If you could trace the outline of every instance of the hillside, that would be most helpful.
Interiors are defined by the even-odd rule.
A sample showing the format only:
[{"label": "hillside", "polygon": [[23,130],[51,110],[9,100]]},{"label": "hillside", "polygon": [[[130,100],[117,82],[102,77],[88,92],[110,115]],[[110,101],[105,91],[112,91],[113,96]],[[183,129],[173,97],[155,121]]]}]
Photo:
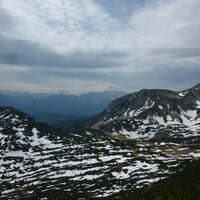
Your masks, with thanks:
[{"label": "hillside", "polygon": [[[91,119],[81,128],[66,131],[53,128],[47,125],[35,122],[29,115],[11,107],[0,107],[0,114],[0,181],[1,199],[60,199],[114,199],[118,198],[127,199],[139,199],[166,200],[176,199],[183,191],[182,187],[195,198],[198,194],[199,188],[197,178],[200,154],[199,107],[199,84],[185,91],[177,92],[166,90],[142,90],[115,100],[100,114],[95,118]],[[181,199],[191,200],[189,195]],[[193,181],[189,186],[188,181]]]},{"label": "hillside", "polygon": [[182,171],[180,171],[166,179],[163,180],[150,186],[148,186],[136,191],[131,194],[130,194],[125,197],[119,199],[122,200],[130,200],[134,199],[141,200],[150,200],[148,199],[155,200],[199,200],[200,198],[200,162],[199,160],[197,161],[189,162],[185,162],[185,166],[186,165]]},{"label": "hillside", "polygon": [[107,199],[119,197],[124,197],[136,190],[152,184],[168,177],[183,169],[186,162],[190,162],[199,157],[200,138],[196,136],[184,138],[174,138],[163,140],[136,140],[125,140],[111,139],[103,133],[96,130],[89,129],[78,132],[62,132],[61,130],[52,128],[45,125],[34,122],[28,115],[13,108],[0,107],[0,152],[1,156],[0,163],[0,177],[1,199],[56,199],[64,199],[68,198],[73,199]]},{"label": "hillside", "polygon": [[200,84],[198,84],[193,87],[187,90],[183,91],[176,91],[152,89],[139,91],[125,96],[111,102],[109,106],[100,114],[89,122],[88,125],[95,129],[98,129],[112,134],[113,135],[124,136],[130,139],[145,138],[168,137],[187,137],[197,135],[199,134],[200,126]]}]

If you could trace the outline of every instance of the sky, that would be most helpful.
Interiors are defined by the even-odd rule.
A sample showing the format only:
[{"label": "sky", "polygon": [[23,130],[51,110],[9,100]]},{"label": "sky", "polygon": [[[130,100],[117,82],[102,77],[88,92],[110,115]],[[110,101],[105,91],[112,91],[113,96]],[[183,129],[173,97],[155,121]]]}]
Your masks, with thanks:
[{"label": "sky", "polygon": [[200,0],[194,0],[42,0],[0,0],[0,90],[14,90],[34,92],[60,92],[81,93],[93,91],[118,90],[132,92],[144,88],[164,88],[178,90],[193,86],[200,81]]}]

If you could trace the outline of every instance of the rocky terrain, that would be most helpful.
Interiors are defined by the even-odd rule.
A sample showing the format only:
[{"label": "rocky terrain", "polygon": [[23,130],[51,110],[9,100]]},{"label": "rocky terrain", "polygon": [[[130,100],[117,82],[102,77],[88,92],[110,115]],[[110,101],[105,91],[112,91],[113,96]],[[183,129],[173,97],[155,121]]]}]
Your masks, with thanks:
[{"label": "rocky terrain", "polygon": [[109,199],[124,198],[156,183],[169,178],[184,169],[200,157],[200,133],[199,129],[200,101],[200,84],[188,90],[180,92],[174,92],[166,90],[143,90],[126,96],[112,102],[107,109],[96,118],[91,120],[86,124],[87,128],[81,130],[67,131],[63,131],[36,122],[26,114],[10,107],[0,107],[0,114],[0,199],[38,199],[43,200],[52,199]]},{"label": "rocky terrain", "polygon": [[105,132],[111,133],[119,137],[123,136],[130,139],[144,138],[173,137],[183,137],[198,136],[200,128],[200,84],[198,84],[193,87],[187,90],[178,92],[167,90],[149,89],[151,90],[142,90],[125,96],[113,101],[105,110],[94,119],[89,122],[89,126],[95,129],[99,129]]}]

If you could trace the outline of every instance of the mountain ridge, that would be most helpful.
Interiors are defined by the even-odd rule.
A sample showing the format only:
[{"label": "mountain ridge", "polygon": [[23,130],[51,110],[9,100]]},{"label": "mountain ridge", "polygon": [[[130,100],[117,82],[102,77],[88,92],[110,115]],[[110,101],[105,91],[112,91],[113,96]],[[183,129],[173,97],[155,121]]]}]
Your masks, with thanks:
[{"label": "mountain ridge", "polygon": [[137,139],[136,132],[142,127],[141,133],[139,137],[145,137],[145,133],[150,132],[150,129],[153,130],[152,134],[149,134],[149,137],[154,137],[157,129],[157,133],[164,125],[166,129],[170,126],[174,126],[174,130],[170,130],[173,132],[178,128],[182,132],[187,129],[187,126],[191,128],[191,135],[195,129],[199,131],[200,117],[200,84],[197,84],[189,89],[181,91],[174,91],[163,89],[143,89],[137,92],[132,93],[117,99],[111,102],[106,109],[95,118],[88,122],[88,126],[90,126],[95,129],[99,129],[108,132],[114,133],[125,132],[130,135],[131,134],[127,133],[132,131],[133,138],[135,136]]}]

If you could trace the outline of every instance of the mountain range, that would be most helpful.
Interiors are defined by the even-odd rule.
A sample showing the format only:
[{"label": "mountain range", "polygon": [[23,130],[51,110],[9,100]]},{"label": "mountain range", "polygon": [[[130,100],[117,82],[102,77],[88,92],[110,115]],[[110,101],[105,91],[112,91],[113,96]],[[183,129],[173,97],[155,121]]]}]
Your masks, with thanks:
[{"label": "mountain range", "polygon": [[84,123],[82,127],[66,130],[51,127],[42,123],[35,122],[32,117],[12,107],[0,107],[0,113],[0,191],[1,199],[38,199],[42,200],[65,199],[135,199],[139,200],[146,199],[156,200],[199,199],[199,189],[200,181],[199,177],[200,157],[200,83],[187,90],[181,91],[160,90],[156,89],[138,91],[112,101],[104,111]]},{"label": "mountain range", "polygon": [[109,103],[111,101],[126,94],[125,92],[116,91],[94,92],[85,93],[80,95],[66,94],[57,93],[53,94],[49,93],[34,93],[6,91],[0,91],[0,106],[11,106],[16,108],[27,113],[33,117],[37,121],[46,123],[53,126],[65,124],[68,120],[72,120],[82,118],[87,118],[95,115],[102,111]]}]

